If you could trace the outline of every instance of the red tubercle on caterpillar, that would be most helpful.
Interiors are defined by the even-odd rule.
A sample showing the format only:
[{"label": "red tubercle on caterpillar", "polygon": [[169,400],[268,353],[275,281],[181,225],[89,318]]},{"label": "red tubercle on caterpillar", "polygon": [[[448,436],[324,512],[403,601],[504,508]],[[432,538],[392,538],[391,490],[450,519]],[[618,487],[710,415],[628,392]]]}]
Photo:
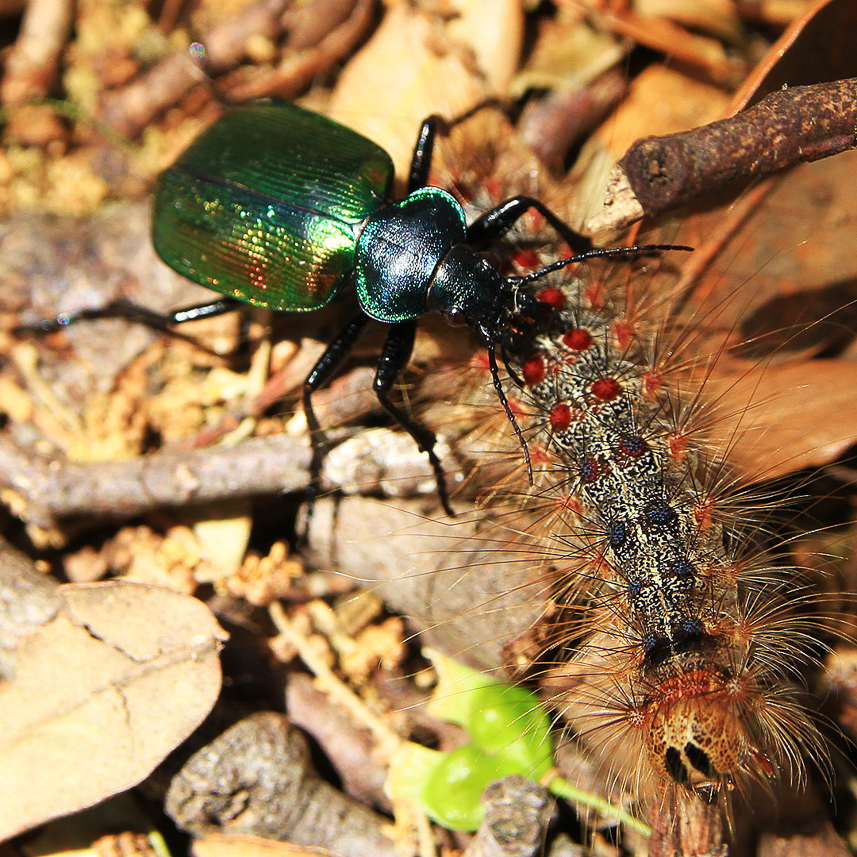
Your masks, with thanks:
[{"label": "red tubercle on caterpillar", "polygon": [[613,334],[617,347],[622,351],[626,351],[634,340],[636,335],[636,329],[634,324],[629,320],[617,321],[613,326]]},{"label": "red tubercle on caterpillar", "polygon": [[583,505],[579,498],[573,494],[569,494],[562,502],[562,507],[579,517],[583,517]]},{"label": "red tubercle on caterpillar", "polygon": [[616,379],[610,376],[606,376],[597,379],[591,384],[590,389],[594,397],[603,402],[609,402],[614,400],[620,396],[622,392],[622,386]]},{"label": "red tubercle on caterpillar", "polygon": [[536,295],[537,300],[547,304],[556,310],[563,310],[567,305],[566,295],[558,288],[549,286],[540,290]]},{"label": "red tubercle on caterpillar", "polygon": [[489,175],[483,178],[482,186],[484,190],[492,200],[499,200],[503,191],[504,184],[495,175]]},{"label": "red tubercle on caterpillar", "polygon": [[517,247],[512,254],[513,263],[519,268],[524,269],[534,269],[541,266],[541,262],[540,258],[534,249],[525,247]]},{"label": "red tubercle on caterpillar", "polygon": [[583,328],[575,328],[564,333],[562,337],[562,344],[573,351],[579,352],[583,352],[587,350],[592,346],[593,340],[592,334],[587,330]]},{"label": "red tubercle on caterpillar", "polygon": [[544,227],[546,221],[541,212],[534,208],[530,208],[527,212],[526,216],[533,231],[536,232],[540,230]]},{"label": "red tubercle on caterpillar", "polygon": [[566,403],[562,402],[552,408],[550,414],[550,424],[552,429],[556,432],[562,432],[567,430],[573,421],[573,412],[571,406]]},{"label": "red tubercle on caterpillar", "polygon": [[651,399],[655,398],[660,392],[664,385],[664,377],[662,373],[652,371],[644,374],[642,380],[641,389],[644,396]]},{"label": "red tubercle on caterpillar", "polygon": [[678,431],[674,431],[669,434],[667,438],[667,453],[672,460],[677,462],[683,460],[687,454],[688,442],[687,437]]},{"label": "red tubercle on caterpillar", "polygon": [[523,365],[521,372],[524,382],[529,386],[536,386],[544,380],[546,373],[546,366],[544,358],[540,355],[535,355],[527,360]]},{"label": "red tubercle on caterpillar", "polygon": [[548,450],[542,445],[529,445],[531,463],[534,465],[549,465],[552,460],[552,456]]},{"label": "red tubercle on caterpillar", "polygon": [[596,312],[602,310],[605,305],[605,285],[599,280],[594,280],[585,286],[583,293],[584,300],[589,309]]},{"label": "red tubercle on caterpillar", "polygon": [[721,575],[724,582],[730,586],[735,585],[742,576],[742,570],[740,566],[735,563],[722,564],[717,568],[717,572]]},{"label": "red tubercle on caterpillar", "polygon": [[[611,579],[615,580],[618,576],[614,565],[607,559],[604,549],[594,549],[591,558],[587,561],[587,565],[591,568],[594,574],[600,575],[607,579]],[[581,506],[581,512],[583,511]]]},{"label": "red tubercle on caterpillar", "polygon": [[490,371],[490,362],[487,351],[479,350],[472,355],[469,361],[469,368],[477,371],[489,373]]}]

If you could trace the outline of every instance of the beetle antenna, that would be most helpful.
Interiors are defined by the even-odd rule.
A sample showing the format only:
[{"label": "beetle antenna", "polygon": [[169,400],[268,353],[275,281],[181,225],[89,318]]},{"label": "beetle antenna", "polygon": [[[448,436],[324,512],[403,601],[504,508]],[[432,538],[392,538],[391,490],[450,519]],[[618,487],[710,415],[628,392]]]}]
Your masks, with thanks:
[{"label": "beetle antenna", "polygon": [[675,250],[682,251],[691,251],[695,248],[683,245],[653,244],[649,245],[634,245],[629,247],[611,248],[600,248],[571,256],[553,263],[524,275],[508,277],[507,281],[514,285],[521,285],[529,283],[568,266],[587,259],[620,256],[635,255]]},{"label": "beetle antenna", "polygon": [[495,390],[507,416],[512,425],[521,445],[524,455],[527,470],[529,485],[534,485],[531,457],[526,439],[511,409],[501,383],[495,351],[495,340],[483,326],[480,330],[487,345],[489,365]]}]

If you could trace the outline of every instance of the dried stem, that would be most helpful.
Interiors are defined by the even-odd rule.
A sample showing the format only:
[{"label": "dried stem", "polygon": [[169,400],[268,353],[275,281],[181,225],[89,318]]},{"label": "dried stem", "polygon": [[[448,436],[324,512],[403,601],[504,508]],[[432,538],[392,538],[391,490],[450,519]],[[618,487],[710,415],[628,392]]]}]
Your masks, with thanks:
[{"label": "dried stem", "polygon": [[95,463],[67,462],[27,453],[6,438],[0,438],[0,485],[5,487],[4,496],[22,518],[43,528],[52,527],[58,519],[84,514],[124,519],[160,507],[209,502],[225,498],[305,490],[308,485],[309,447],[306,442],[283,436],[248,439],[233,447],[219,447],[188,451],[165,451],[130,460]]},{"label": "dried stem", "polygon": [[605,210],[589,223],[593,231],[622,228],[646,216],[654,216],[679,207],[738,180],[762,177],[800,162],[817,160],[854,148],[857,143],[857,78],[830,83],[786,89],[770,94],[753,107],[728,118],[685,132],[659,137],[648,137],[636,142],[614,168],[605,199]]}]

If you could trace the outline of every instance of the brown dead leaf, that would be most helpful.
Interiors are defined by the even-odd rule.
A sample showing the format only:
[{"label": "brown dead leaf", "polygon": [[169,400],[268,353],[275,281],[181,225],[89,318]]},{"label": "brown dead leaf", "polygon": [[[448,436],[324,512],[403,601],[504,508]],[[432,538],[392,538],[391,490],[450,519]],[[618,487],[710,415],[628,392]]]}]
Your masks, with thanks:
[{"label": "brown dead leaf", "polygon": [[857,363],[844,359],[829,359],[755,368],[741,375],[709,379],[704,390],[705,399],[716,401],[717,420],[709,436],[717,448],[729,448],[729,465],[752,479],[773,479],[798,469],[820,466],[836,458],[857,441],[857,404],[853,395],[857,386]]},{"label": "brown dead leaf", "polygon": [[720,89],[710,84],[694,80],[669,67],[652,65],[631,81],[628,94],[612,116],[605,121],[597,133],[597,139],[618,159],[636,140],[645,136],[659,136],[682,131],[720,119],[728,107],[728,96]]},{"label": "brown dead leaf", "polygon": [[718,402],[711,414],[713,442],[726,445],[730,462],[743,476],[770,479],[799,468],[824,466],[855,442],[857,415],[852,402],[857,372],[854,362],[838,358],[854,335],[854,305],[857,292],[857,257],[843,250],[852,244],[857,207],[852,189],[857,153],[849,152],[827,160],[802,165],[750,189],[729,208],[716,207],[681,218],[680,228],[661,234],[696,247],[683,264],[682,282],[687,288],[682,324],[688,332],[689,352],[714,363],[705,382],[704,398]]},{"label": "brown dead leaf", "polygon": [[631,39],[635,42],[700,70],[711,79],[720,83],[728,83],[740,80],[745,70],[741,62],[732,58],[718,39],[697,34],[664,17],[648,17],[629,9],[620,11],[616,14],[604,14],[603,19],[604,26],[617,35]]},{"label": "brown dead leaf", "polygon": [[820,0],[793,22],[769,50],[733,96],[732,109],[736,112],[758,101],[767,94],[785,86],[805,85],[853,77],[857,72],[857,8],[852,0]]},{"label": "brown dead leaf", "polygon": [[[688,256],[685,272],[714,257],[694,278],[692,304],[698,317],[715,321],[720,328],[737,328],[742,320],[779,296],[813,292],[854,281],[857,276],[857,257],[844,250],[851,244],[857,219],[857,201],[852,191],[857,152],[848,152],[816,163],[800,165],[749,191],[730,208],[716,207],[681,220],[680,239],[696,249]],[[803,323],[815,321],[808,311]],[[846,293],[843,303],[851,299]]]},{"label": "brown dead leaf", "polygon": [[201,839],[195,840],[191,850],[193,857],[336,857],[335,853],[326,849],[292,844],[248,835],[224,835],[214,834]]},{"label": "brown dead leaf", "polygon": [[693,2],[686,0],[635,0],[634,11],[643,19],[664,18],[695,32],[705,33],[732,44],[740,43],[742,36],[742,24],[739,18],[737,9],[732,0],[697,0]]},{"label": "brown dead leaf", "polygon": [[520,3],[513,0],[456,0],[456,14],[445,21],[441,16],[414,9],[408,4],[395,4],[388,10],[373,37],[351,60],[338,80],[329,108],[332,117],[365,134],[390,152],[399,176],[406,175],[420,121],[435,112],[449,119],[460,115],[490,95],[503,96],[516,68],[523,35],[523,24]]},{"label": "brown dead leaf", "polygon": [[219,646],[226,636],[206,606],[197,600],[168,590],[131,583],[115,582],[63,586],[58,590],[64,602],[57,616],[22,639],[16,651],[14,679],[0,687],[0,709],[3,713],[3,729],[0,741],[0,838],[7,838],[47,820],[79,810],[138,783],[203,720],[215,702],[220,689]]}]

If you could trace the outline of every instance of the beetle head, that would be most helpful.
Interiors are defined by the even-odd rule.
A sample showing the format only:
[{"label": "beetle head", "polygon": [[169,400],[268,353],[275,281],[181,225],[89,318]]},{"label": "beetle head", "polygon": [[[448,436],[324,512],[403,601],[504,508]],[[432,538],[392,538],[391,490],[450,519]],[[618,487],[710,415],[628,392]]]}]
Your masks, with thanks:
[{"label": "beetle head", "polygon": [[442,313],[451,324],[465,325],[478,330],[496,331],[500,319],[507,289],[507,281],[486,258],[465,245],[455,245],[437,267],[427,294],[427,309]]}]

